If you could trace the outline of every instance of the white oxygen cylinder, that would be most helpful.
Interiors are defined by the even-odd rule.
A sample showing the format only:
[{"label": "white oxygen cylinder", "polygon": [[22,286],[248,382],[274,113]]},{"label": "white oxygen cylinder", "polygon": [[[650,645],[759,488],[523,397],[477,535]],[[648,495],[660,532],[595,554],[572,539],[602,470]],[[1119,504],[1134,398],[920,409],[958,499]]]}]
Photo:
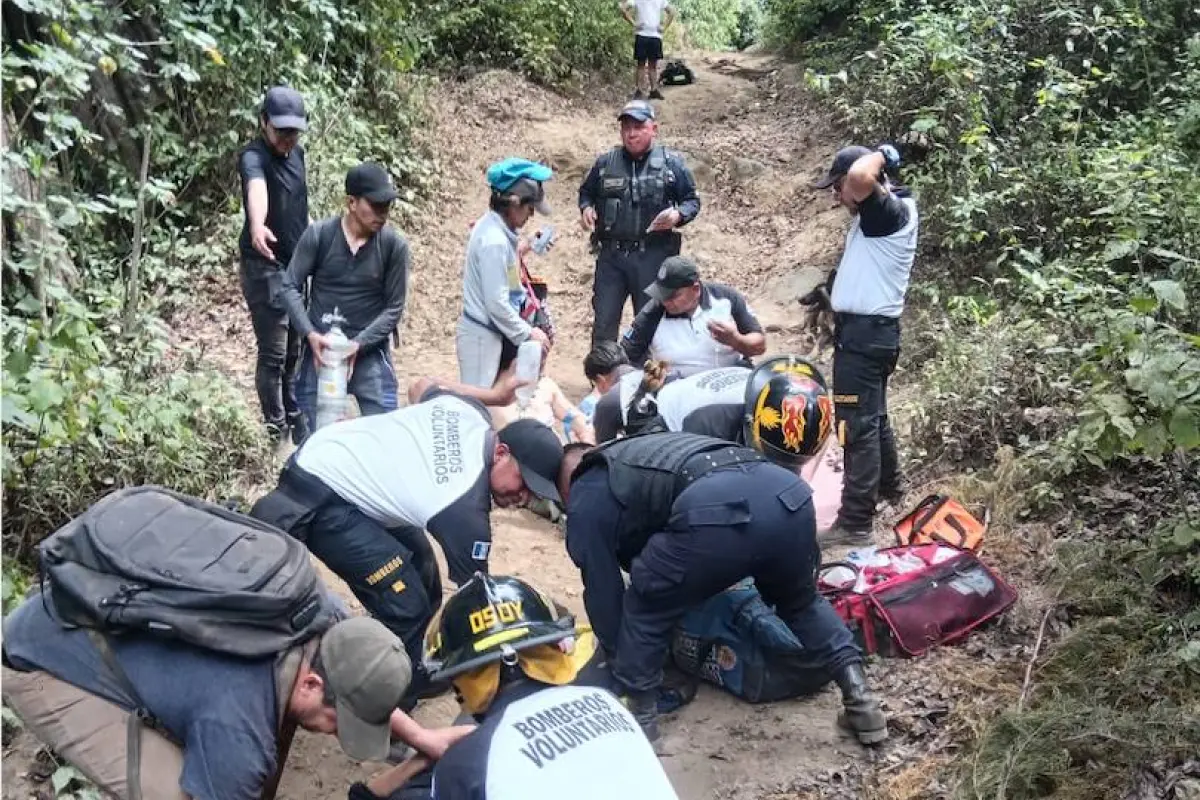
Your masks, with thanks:
[{"label": "white oxygen cylinder", "polygon": [[515,377],[520,381],[529,383],[516,389],[518,409],[524,410],[528,405],[536,390],[536,386],[540,376],[542,357],[542,347],[541,343],[532,339],[528,339],[519,346],[516,359]]},{"label": "white oxygen cylinder", "polygon": [[339,326],[346,321],[335,306],[333,313],[322,316],[322,322],[330,326],[326,335],[333,343],[323,351],[321,365],[318,372],[318,379],[316,405],[316,428],[318,429],[343,419],[347,409],[349,364],[347,357],[350,341]]}]

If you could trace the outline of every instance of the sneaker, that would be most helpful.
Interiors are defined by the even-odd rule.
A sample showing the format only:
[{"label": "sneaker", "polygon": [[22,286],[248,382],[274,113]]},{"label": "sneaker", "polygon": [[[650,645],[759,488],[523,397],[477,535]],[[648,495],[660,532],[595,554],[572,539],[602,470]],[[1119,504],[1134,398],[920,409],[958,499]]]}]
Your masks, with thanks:
[{"label": "sneaker", "polygon": [[310,431],[307,420],[302,412],[290,412],[287,416],[287,423],[290,429],[292,443],[297,447],[301,446],[310,434]]},{"label": "sneaker", "polygon": [[266,435],[273,446],[277,446],[283,439],[287,426],[286,422],[266,422],[265,427]]},{"label": "sneaker", "polygon": [[867,546],[872,543],[870,529],[853,530],[846,528],[840,521],[827,531],[818,534],[817,541],[820,546],[837,546],[848,545],[856,547]]},{"label": "sneaker", "polygon": [[644,99],[644,95],[641,89],[639,88],[635,90],[631,99],[638,100]]},{"label": "sneaker", "polygon": [[658,90],[660,89],[655,88],[650,91],[649,96],[650,99],[655,99],[660,100],[664,99],[663,94]]}]

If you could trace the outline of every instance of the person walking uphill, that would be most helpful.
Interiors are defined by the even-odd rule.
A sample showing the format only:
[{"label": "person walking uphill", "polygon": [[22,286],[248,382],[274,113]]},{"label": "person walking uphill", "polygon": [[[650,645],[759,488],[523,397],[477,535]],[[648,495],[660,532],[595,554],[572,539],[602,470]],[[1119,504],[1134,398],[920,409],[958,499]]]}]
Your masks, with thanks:
[{"label": "person walking uphill", "polygon": [[456,351],[461,382],[483,388],[490,387],[515,358],[519,346],[528,339],[539,341],[545,351],[551,345],[546,332],[528,322],[523,313],[532,300],[522,283],[519,232],[536,212],[549,216],[543,183],[552,178],[550,167],[524,159],[510,158],[491,165],[486,174],[491,192],[488,211],[475,223],[468,242],[463,275],[463,310],[456,331]]},{"label": "person walking uphill", "polygon": [[[791,470],[771,463],[757,451],[711,437],[682,433],[649,433],[620,439],[588,451],[570,445],[564,456],[558,487],[567,504],[566,546],[573,561],[581,570],[588,618],[610,660],[614,682],[651,740],[658,736],[656,705],[673,628],[687,611],[749,576],[767,601],[842,690],[845,722],[866,745],[887,739],[886,720],[866,681],[862,656],[848,628],[814,586],[820,560],[811,488]],[[628,589],[621,570],[629,572]]]},{"label": "person walking uphill", "polygon": [[308,432],[306,420],[297,407],[294,384],[299,348],[298,332],[289,325],[287,312],[276,297],[282,278],[296,246],[310,221],[304,150],[298,142],[300,134],[308,128],[302,95],[289,87],[271,87],[263,99],[260,117],[260,135],[238,154],[238,170],[242,187],[244,219],[239,242],[241,288],[249,310],[257,347],[255,386],[268,434],[277,441],[290,429],[294,444],[303,441]]},{"label": "person walking uphill", "polygon": [[681,155],[654,142],[658,131],[654,108],[646,101],[633,101],[624,106],[618,115],[622,144],[597,159],[582,183],[579,194],[582,228],[592,232],[593,248],[597,255],[592,301],[594,313],[592,344],[616,340],[626,298],[634,299],[633,313],[638,313],[650,298],[645,291],[655,280],[663,259],[680,254],[682,238],[678,229],[694,220],[702,208],[695,182]]},{"label": "person walking uphill", "polygon": [[862,146],[845,147],[836,154],[828,174],[813,187],[832,190],[836,201],[854,215],[830,296],[835,319],[835,349],[832,381],[839,436],[844,447],[845,470],[842,502],[837,522],[821,538],[827,544],[868,544],[877,498],[897,501],[903,495],[897,448],[887,409],[888,380],[896,365],[900,349],[900,322],[916,250],[919,220],[916,202],[907,191],[890,183],[886,173],[900,164],[895,148],[886,145],[874,151]]},{"label": "person walking uphill", "polygon": [[[331,341],[325,336],[338,312],[343,332],[351,339],[348,392],[356,398],[361,415],[380,414],[397,408],[397,381],[389,350],[389,338],[399,323],[404,309],[410,265],[409,245],[403,236],[386,224],[397,193],[385,168],[375,163],[363,163],[349,170],[345,179],[346,211],[311,226],[300,240],[282,282],[281,295],[293,324],[304,339],[297,383],[297,402],[312,429],[315,425],[318,368]],[[301,289],[311,277],[309,300],[306,310]]]}]

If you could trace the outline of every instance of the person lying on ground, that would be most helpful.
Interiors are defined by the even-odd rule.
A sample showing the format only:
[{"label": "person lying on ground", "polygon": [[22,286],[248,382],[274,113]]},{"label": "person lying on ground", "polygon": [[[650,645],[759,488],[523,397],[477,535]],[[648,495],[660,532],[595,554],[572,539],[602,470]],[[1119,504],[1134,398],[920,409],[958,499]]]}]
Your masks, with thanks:
[{"label": "person lying on ground", "polygon": [[[340,620],[319,637],[278,656],[261,659],[239,658],[152,634],[128,633],[107,638],[112,655],[129,682],[127,688],[109,667],[88,629],[63,627],[48,593],[40,593],[26,600],[5,619],[3,631],[3,698],[34,735],[110,794],[130,798],[129,774],[140,783],[140,796],[157,800],[258,800],[278,779],[293,726],[338,737],[347,755],[358,760],[386,760],[393,739],[401,740],[433,760],[470,729],[427,730],[396,708],[409,685],[411,664],[398,638],[380,623],[364,616]],[[140,756],[130,771],[127,730],[133,708],[144,708],[163,728],[140,730]]]},{"label": "person lying on ground", "polygon": [[[842,691],[845,724],[867,745],[887,739],[886,721],[877,698],[870,692],[863,666],[863,656],[848,628],[814,586],[820,560],[811,488],[793,471],[771,463],[758,451],[715,438],[686,433],[662,432],[626,437],[592,449],[569,444],[562,460],[558,490],[567,503],[566,547],[581,573],[588,616],[610,661],[614,683],[650,739],[658,738],[657,707],[663,667],[675,626],[689,610],[749,576],[766,601],[797,636],[816,663],[822,664]],[[819,424],[805,414],[805,424]],[[629,575],[628,589],[621,572]]]},{"label": "person lying on ground", "polygon": [[668,361],[680,376],[724,366],[752,366],[751,358],[766,352],[766,339],[761,325],[742,294],[728,285],[701,281],[699,268],[692,260],[683,256],[673,256],[663,261],[655,281],[644,289],[652,300],[643,307],[622,339],[622,345],[631,364],[640,368],[649,359]]},{"label": "person lying on ground", "polygon": [[556,381],[545,374],[547,359],[542,360],[542,373],[524,410],[516,403],[492,408],[492,416],[498,431],[517,419],[534,419],[547,426],[563,439],[593,443],[594,435],[590,424],[581,410],[567,398],[565,393]]},{"label": "person lying on ground", "polygon": [[479,727],[452,747],[432,767],[420,756],[351,789],[350,800],[497,800],[501,798],[546,798],[559,795],[569,785],[573,798],[675,800],[677,796],[655,754],[632,715],[607,688],[607,672],[598,662],[594,635],[576,629],[574,618],[541,591],[517,578],[477,574],[448,599],[425,637],[426,669],[437,679],[452,682],[464,713],[459,721],[475,721]]},{"label": "person lying on ground", "polygon": [[[332,342],[327,335],[336,314],[342,318],[340,326],[349,340],[350,373],[346,391],[354,396],[362,416],[384,413],[397,408],[397,381],[388,341],[401,320],[405,306],[410,266],[410,253],[406,238],[386,224],[397,193],[386,170],[379,164],[362,163],[348,171],[345,181],[346,203],[344,212],[311,225],[301,237],[281,284],[280,300],[303,339],[296,388],[297,401],[311,429],[315,429],[318,371]],[[302,289],[311,279],[306,309]]]},{"label": "person lying on ground", "polygon": [[[250,515],[294,535],[347,584],[365,608],[402,639],[414,663],[419,663],[422,633],[443,598],[439,573],[425,530],[438,542],[445,556],[450,579],[460,586],[477,571],[487,571],[491,545],[490,508],[522,506],[535,496],[558,502],[556,481],[563,448],[554,433],[534,420],[519,420],[496,433],[485,403],[511,402],[516,383],[507,383],[502,390],[459,386],[457,394],[422,378],[410,390],[419,402],[388,414],[343,421],[316,432],[289,460],[280,477],[278,487],[255,503]],[[418,666],[405,704],[413,704],[431,687]]]}]

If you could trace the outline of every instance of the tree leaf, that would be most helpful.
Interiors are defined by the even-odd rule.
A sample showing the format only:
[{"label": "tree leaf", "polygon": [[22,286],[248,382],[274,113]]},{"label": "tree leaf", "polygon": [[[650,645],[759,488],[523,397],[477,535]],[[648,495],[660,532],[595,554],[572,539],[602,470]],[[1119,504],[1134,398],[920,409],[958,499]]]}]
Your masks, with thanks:
[{"label": "tree leaf", "polygon": [[1150,287],[1161,302],[1180,311],[1185,311],[1187,307],[1187,297],[1182,287],[1178,282],[1164,279],[1150,282]]},{"label": "tree leaf", "polygon": [[1172,437],[1175,439],[1176,445],[1186,451],[1200,447],[1200,426],[1193,410],[1187,406],[1178,406],[1172,415],[1169,426]]}]

